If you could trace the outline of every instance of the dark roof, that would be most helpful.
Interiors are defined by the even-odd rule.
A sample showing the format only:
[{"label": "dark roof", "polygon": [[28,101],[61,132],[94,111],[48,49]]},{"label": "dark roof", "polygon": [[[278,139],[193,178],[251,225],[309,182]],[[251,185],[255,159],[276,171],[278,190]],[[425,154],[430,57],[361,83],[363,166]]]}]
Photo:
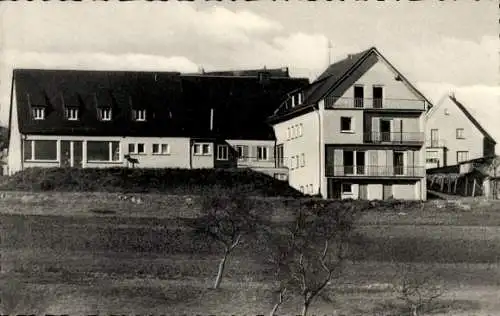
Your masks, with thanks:
[{"label": "dark roof", "polygon": [[[303,103],[292,109],[288,108],[286,101],[277,109],[270,120],[279,120],[282,116],[294,115],[294,113],[303,112],[306,108],[313,109],[320,100],[333,91],[350,76],[353,75],[354,71],[368,59],[374,53],[388,63],[408,85],[422,97],[431,107],[432,105],[428,100],[378,51],[376,47],[372,47],[363,51],[353,54],[349,54],[346,58],[332,64],[313,82],[302,90],[303,94]],[[365,72],[359,72],[355,75],[360,76]],[[371,60],[373,65],[377,60]]]},{"label": "dark roof", "polygon": [[[15,69],[13,78],[18,109],[18,121],[21,134],[93,135],[112,136],[217,137],[228,139],[274,139],[273,129],[267,124],[266,119],[283,100],[287,92],[309,84],[307,79],[293,78],[272,78],[264,83],[255,77],[245,77],[190,75],[168,72],[92,71]],[[98,121],[97,110],[98,106],[111,106],[113,110],[113,120],[109,122]],[[64,106],[79,106],[81,119],[77,121],[64,120]],[[131,120],[131,112],[132,108],[145,108],[147,113],[147,122],[135,122]],[[46,106],[46,120],[32,120],[30,106]],[[210,131],[210,110],[214,108],[214,130]]]},{"label": "dark roof", "polygon": [[204,71],[201,73],[194,75],[203,76],[224,76],[247,77],[257,77],[262,74],[266,74],[273,78],[289,78],[289,71],[287,67],[279,68],[269,69],[265,68],[259,69],[248,69],[238,70],[216,71],[210,71],[208,72]]},{"label": "dark roof", "polygon": [[465,107],[462,103],[457,100],[454,96],[449,96],[449,97],[465,115],[474,125],[483,135],[484,137],[488,138],[493,142],[496,144],[496,142],[494,139],[481,125],[474,117]]}]

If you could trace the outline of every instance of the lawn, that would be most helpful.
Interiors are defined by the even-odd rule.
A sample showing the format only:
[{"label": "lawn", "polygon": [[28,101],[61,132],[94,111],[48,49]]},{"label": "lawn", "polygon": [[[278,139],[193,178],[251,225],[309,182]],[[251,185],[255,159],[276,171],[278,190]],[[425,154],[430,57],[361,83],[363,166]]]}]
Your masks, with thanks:
[{"label": "lawn", "polygon": [[[41,193],[10,192],[0,195],[0,210],[2,265],[2,308],[21,313],[111,314],[228,315],[268,314],[274,302],[272,269],[262,258],[264,246],[258,239],[246,239],[229,260],[225,277],[219,290],[210,289],[217,267],[220,249],[203,238],[195,238],[176,217],[194,217],[197,213],[197,197],[182,195],[134,194],[125,199],[118,193]],[[440,207],[430,202],[420,209],[371,210],[361,217],[350,247],[352,253],[344,274],[311,308],[310,314],[347,315],[389,315],[396,310],[398,302],[388,287],[397,276],[400,268],[410,262],[423,273],[430,273],[448,289],[441,301],[443,313],[449,315],[497,315],[500,310],[500,218],[499,205],[477,202],[472,211],[450,206]],[[279,310],[280,315],[298,314],[301,309],[295,297]],[[289,217],[279,205],[274,217],[277,225]]]}]

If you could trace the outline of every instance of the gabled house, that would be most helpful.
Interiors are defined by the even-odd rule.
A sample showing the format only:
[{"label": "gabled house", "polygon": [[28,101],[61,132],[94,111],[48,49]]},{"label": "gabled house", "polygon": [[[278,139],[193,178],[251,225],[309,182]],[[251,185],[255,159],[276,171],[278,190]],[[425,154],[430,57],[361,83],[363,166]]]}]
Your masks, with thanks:
[{"label": "gabled house", "polygon": [[430,110],[426,115],[426,168],[436,168],[449,166],[458,164],[461,162],[495,155],[495,150],[496,142],[493,138],[481,125],[466,108],[465,106],[452,95],[443,97],[437,105]]},{"label": "gabled house", "polygon": [[316,80],[306,87],[290,92],[288,97],[269,119],[274,129],[277,141],[277,165],[289,167],[289,184],[305,193],[320,194],[325,198],[380,199],[401,199],[426,200],[424,131],[425,113],[432,105],[376,48],[372,47],[359,53],[352,54],[328,67]]},{"label": "gabled house", "polygon": [[247,167],[286,179],[287,172],[286,168],[276,168],[274,157],[275,139],[273,130],[266,121],[289,91],[308,84],[307,79],[268,75],[263,81],[261,75],[220,76],[166,72],[94,71],[17,69],[13,72],[9,124],[8,174],[32,167],[111,167],[188,168]]}]

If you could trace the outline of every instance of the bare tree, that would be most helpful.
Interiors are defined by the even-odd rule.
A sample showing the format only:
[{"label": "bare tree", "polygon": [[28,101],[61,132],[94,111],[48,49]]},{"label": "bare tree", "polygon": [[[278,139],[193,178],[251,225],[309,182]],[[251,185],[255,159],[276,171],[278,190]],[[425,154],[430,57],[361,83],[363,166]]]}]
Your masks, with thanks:
[{"label": "bare tree", "polygon": [[278,244],[273,247],[275,251],[274,258],[278,283],[278,299],[272,310],[271,315],[275,313],[284,300],[287,293],[298,293],[302,300],[302,316],[306,316],[311,303],[318,297],[331,281],[340,276],[342,272],[347,253],[347,243],[352,231],[356,205],[351,202],[329,201],[313,199],[300,201],[295,213],[295,217],[292,223],[282,232],[282,236],[274,239]]},{"label": "bare tree", "polygon": [[254,233],[261,227],[262,219],[257,206],[260,204],[257,200],[235,193],[230,194],[227,196],[215,193],[204,198],[201,209],[202,215],[194,221],[195,234],[204,237],[208,237],[213,241],[219,244],[223,247],[223,254],[218,266],[218,270],[214,284],[215,289],[219,289],[226,263],[229,256],[232,252],[241,242],[243,237]]},{"label": "bare tree", "polygon": [[426,271],[419,271],[414,264],[404,264],[394,288],[397,298],[404,303],[404,308],[408,311],[411,316],[419,316],[426,312],[430,312],[438,308],[437,300],[445,294],[445,288],[441,286],[434,276]]}]

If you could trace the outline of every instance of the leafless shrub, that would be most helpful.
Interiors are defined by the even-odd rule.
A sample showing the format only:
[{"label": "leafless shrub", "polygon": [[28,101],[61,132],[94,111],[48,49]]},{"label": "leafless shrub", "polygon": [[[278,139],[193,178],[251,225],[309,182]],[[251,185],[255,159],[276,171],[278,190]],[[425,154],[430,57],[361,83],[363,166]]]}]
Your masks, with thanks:
[{"label": "leafless shrub", "polygon": [[304,201],[300,201],[295,211],[295,217],[291,224],[271,240],[270,244],[271,252],[271,261],[275,267],[275,278],[277,286],[277,297],[271,315],[275,314],[280,306],[286,299],[289,294],[295,293],[301,296],[302,304],[302,310],[301,315],[306,316],[311,303],[316,299],[331,282],[341,276],[348,251],[348,241],[352,231],[357,207],[355,203],[311,199]]}]

